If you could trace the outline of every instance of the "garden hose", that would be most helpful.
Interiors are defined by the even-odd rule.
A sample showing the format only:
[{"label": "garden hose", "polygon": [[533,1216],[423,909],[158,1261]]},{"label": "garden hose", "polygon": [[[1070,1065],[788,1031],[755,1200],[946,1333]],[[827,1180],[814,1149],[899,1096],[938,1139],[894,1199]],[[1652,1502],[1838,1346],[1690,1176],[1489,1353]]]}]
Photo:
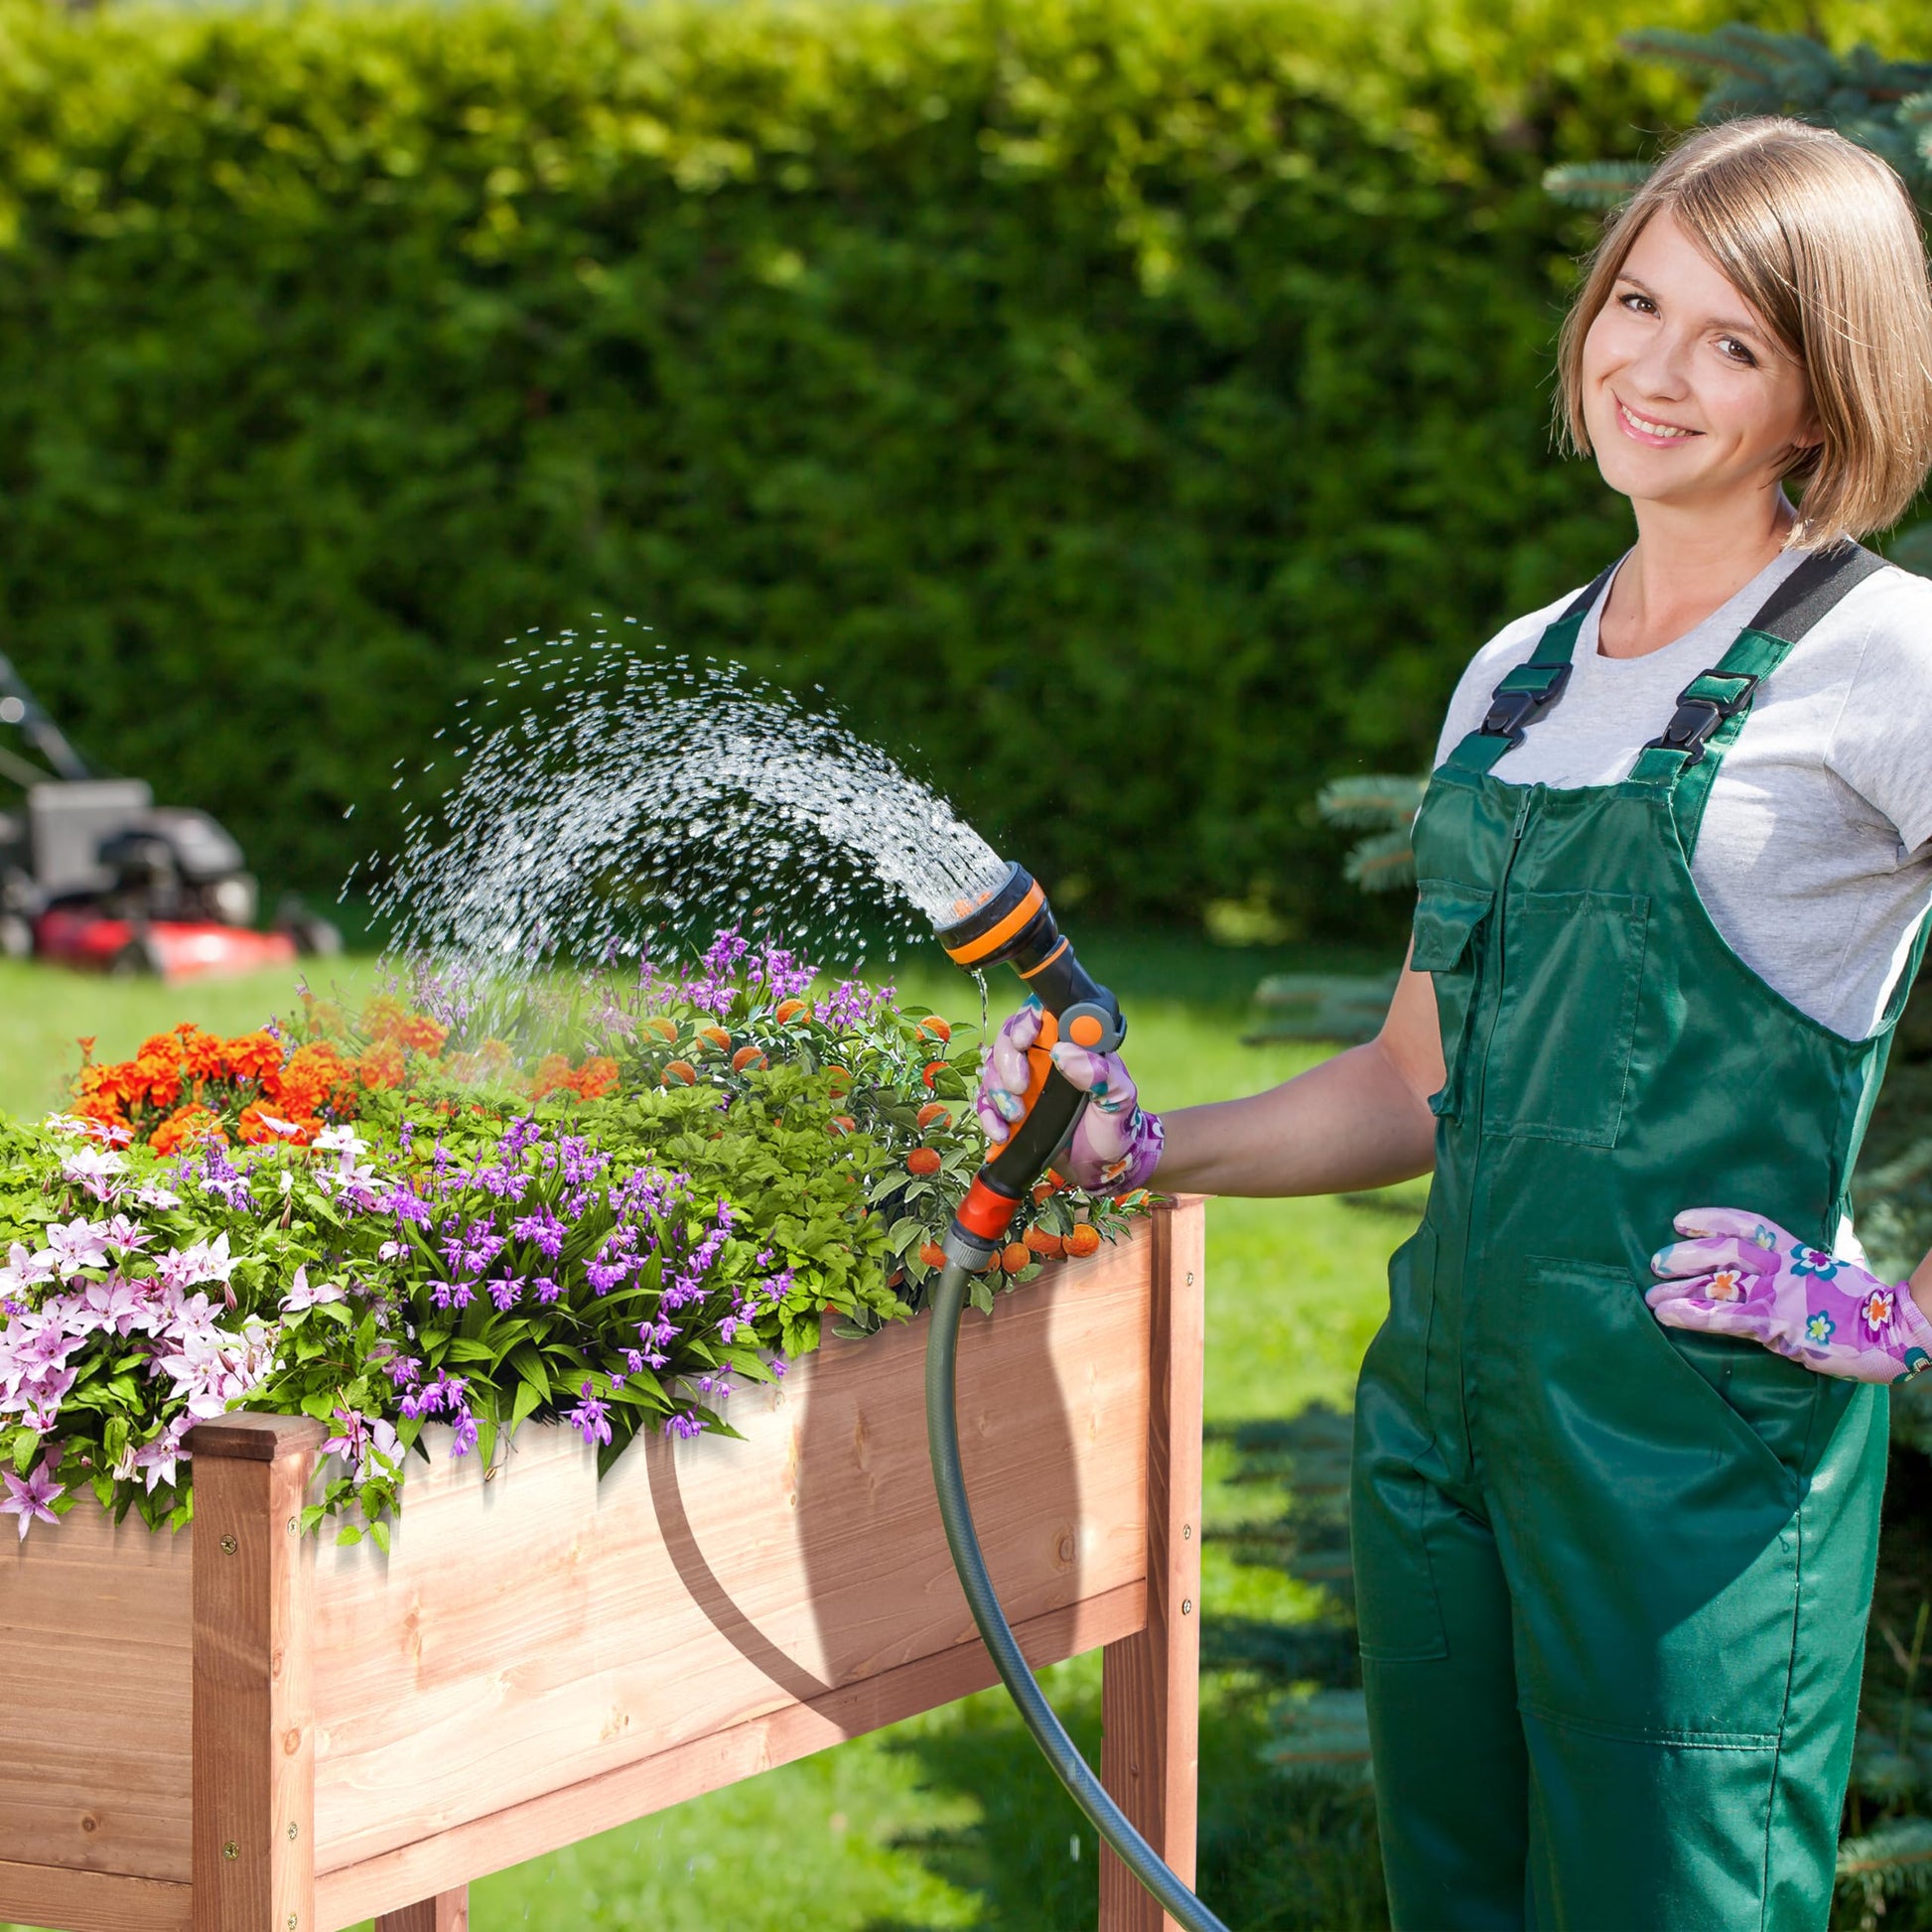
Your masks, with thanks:
[{"label": "garden hose", "polygon": [[1003,1682],[1039,1748],[1073,1800],[1139,1882],[1186,1932],[1227,1932],[1223,1925],[1144,1840],[1078,1751],[1030,1670],[995,1591],[972,1519],[963,1473],[956,1411],[956,1361],[960,1323],[972,1276],[992,1266],[1010,1218],[1078,1120],[1088,1097],[1053,1068],[1045,1047],[1061,1036],[1097,1051],[1112,1050],[1126,1030],[1114,996],[1090,979],[1055,926],[1042,890],[1016,864],[1001,885],[972,905],[962,904],[937,937],[955,962],[974,968],[1010,962],[1055,1022],[1031,1055],[1030,1111],[976,1176],[943,1244],[947,1259],[932,1292],[926,1362],[926,1405],[929,1448],[939,1508],[953,1562],[976,1625]]}]

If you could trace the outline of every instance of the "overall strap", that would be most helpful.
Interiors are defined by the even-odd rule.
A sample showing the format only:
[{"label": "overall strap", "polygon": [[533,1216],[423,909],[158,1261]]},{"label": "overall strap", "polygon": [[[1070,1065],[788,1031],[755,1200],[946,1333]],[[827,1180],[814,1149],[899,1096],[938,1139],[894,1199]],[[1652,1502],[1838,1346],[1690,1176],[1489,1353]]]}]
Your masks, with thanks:
[{"label": "overall strap", "polygon": [[1543,632],[1531,656],[1506,674],[1493,691],[1491,703],[1481,725],[1455,745],[1445,764],[1473,772],[1487,772],[1504,754],[1522,742],[1526,730],[1559,702],[1571,675],[1575,645],[1587,614],[1616,569],[1615,562],[1605,568]]},{"label": "overall strap", "polygon": [[1676,710],[1664,733],[1642,749],[1630,774],[1632,781],[1673,790],[1680,835],[1686,854],[1692,852],[1723,755],[1739,735],[1761,681],[1773,672],[1799,640],[1855,587],[1884,565],[1884,559],[1849,540],[1811,555],[1778,586],[1715,668],[1702,673],[1680,692]]}]

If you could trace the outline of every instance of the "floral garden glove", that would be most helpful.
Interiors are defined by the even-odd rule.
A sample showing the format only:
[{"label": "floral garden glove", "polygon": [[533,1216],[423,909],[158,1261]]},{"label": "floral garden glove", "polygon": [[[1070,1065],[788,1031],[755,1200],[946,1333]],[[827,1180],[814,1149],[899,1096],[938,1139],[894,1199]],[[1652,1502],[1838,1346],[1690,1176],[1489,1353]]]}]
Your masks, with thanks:
[{"label": "floral garden glove", "polygon": [[1664,1280],[1645,1300],[1664,1325],[1748,1338],[1821,1373],[1865,1382],[1894,1382],[1932,1367],[1932,1322],[1919,1311],[1906,1284],[1888,1286],[1858,1266],[1801,1243],[1779,1225],[1740,1209],[1711,1208],[1684,1211],[1675,1217],[1676,1231],[1688,1237],[1656,1254],[1651,1267]]},{"label": "floral garden glove", "polygon": [[1013,1127],[1025,1118],[1044,1081],[1046,1055],[1071,1084],[1093,1096],[1076,1124],[1069,1146],[1057,1163],[1075,1185],[1093,1191],[1128,1192],[1147,1183],[1159,1162],[1165,1138],[1160,1117],[1139,1106],[1136,1085],[1118,1053],[1100,1053],[1055,1038],[1056,1026],[1046,1033],[1047,1051],[1041,1052],[1041,1037],[1049,1020],[1036,1001],[1030,1001],[1006,1022],[994,1040],[983,1070],[974,1110],[992,1146],[1004,1145]]}]

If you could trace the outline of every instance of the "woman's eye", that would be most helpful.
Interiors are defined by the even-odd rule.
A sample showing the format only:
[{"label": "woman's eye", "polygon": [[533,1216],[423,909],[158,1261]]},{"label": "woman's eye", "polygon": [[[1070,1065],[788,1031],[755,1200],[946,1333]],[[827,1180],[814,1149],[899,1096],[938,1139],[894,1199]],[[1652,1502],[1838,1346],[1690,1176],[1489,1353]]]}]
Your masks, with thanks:
[{"label": "woman's eye", "polygon": [[1620,304],[1633,313],[1646,314],[1655,313],[1654,304],[1645,296],[1630,291],[1619,298]]},{"label": "woman's eye", "polygon": [[1753,367],[1757,365],[1757,358],[1745,345],[1735,339],[1721,339],[1719,345],[1722,352],[1741,365]]}]

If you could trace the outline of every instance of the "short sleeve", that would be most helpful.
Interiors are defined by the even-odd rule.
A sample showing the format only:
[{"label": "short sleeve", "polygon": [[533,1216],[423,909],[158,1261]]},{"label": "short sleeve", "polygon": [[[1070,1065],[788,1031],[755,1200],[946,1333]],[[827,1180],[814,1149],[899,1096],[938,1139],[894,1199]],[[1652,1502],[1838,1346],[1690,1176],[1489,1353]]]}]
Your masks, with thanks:
[{"label": "short sleeve", "polygon": [[1894,567],[1855,591],[1869,628],[1825,757],[1828,767],[1896,828],[1903,860],[1920,854],[1932,841],[1932,582]]}]

